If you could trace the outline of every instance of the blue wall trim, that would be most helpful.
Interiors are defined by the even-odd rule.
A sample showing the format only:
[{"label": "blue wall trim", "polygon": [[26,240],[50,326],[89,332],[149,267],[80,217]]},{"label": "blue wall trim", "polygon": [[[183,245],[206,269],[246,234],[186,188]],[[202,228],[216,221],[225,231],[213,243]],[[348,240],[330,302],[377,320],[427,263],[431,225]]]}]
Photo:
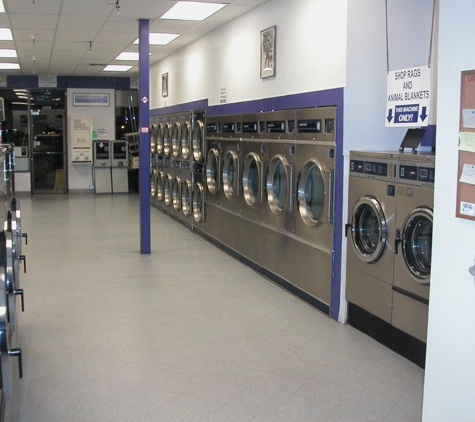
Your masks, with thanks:
[{"label": "blue wall trim", "polygon": [[208,108],[208,99],[203,99],[205,100],[200,100],[182,104],[154,109],[150,111],[151,116],[156,116],[172,114],[186,112],[193,110],[200,110]]},{"label": "blue wall trim", "polygon": [[[61,89],[72,88],[108,89],[113,89],[130,90],[130,77],[81,77],[59,76],[57,78],[57,88],[63,88]],[[22,88],[31,89],[38,88],[38,76],[15,76],[9,75],[7,78],[7,88]]]}]

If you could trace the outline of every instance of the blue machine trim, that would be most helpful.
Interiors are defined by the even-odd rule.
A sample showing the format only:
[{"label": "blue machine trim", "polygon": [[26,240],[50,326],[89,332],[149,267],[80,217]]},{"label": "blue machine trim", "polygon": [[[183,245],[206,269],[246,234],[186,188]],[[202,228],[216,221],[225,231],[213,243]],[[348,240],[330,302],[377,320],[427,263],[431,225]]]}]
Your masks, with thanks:
[{"label": "blue machine trim", "polygon": [[150,186],[150,132],[143,133],[141,128],[146,128],[150,126],[149,91],[150,70],[149,49],[149,20],[141,19],[139,21],[139,154],[140,158],[139,163],[139,185],[140,207],[140,236],[141,246],[140,250],[141,254],[151,254],[151,209]]},{"label": "blue machine trim", "polygon": [[187,112],[191,110],[200,110],[208,108],[208,101],[209,100],[205,99],[177,105],[159,108],[160,109],[155,109],[150,112],[152,116],[156,116],[172,114],[176,113]]}]

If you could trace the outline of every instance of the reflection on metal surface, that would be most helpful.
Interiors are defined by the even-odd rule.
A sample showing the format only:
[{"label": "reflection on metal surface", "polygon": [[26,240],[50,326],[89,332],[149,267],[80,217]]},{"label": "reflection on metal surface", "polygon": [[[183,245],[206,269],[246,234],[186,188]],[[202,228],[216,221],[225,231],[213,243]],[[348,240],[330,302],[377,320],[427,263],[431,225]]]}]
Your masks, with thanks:
[{"label": "reflection on metal surface", "polygon": [[321,223],[320,219],[324,208],[325,198],[325,187],[322,167],[316,159],[312,159],[307,162],[301,172],[298,187],[298,195],[299,211],[303,220],[308,226],[313,227]]},{"label": "reflection on metal surface", "polygon": [[192,185],[190,180],[183,180],[181,191],[182,213],[187,217],[191,215],[192,209]]},{"label": "reflection on metal surface", "polygon": [[244,161],[244,166],[242,179],[244,196],[246,202],[250,207],[254,207],[259,203],[263,203],[263,193],[264,189],[263,182],[263,164],[256,153],[251,152],[246,157]]},{"label": "reflection on metal surface", "polygon": [[193,200],[192,204],[193,208],[193,217],[195,222],[200,223],[204,221],[204,187],[200,182],[195,183],[193,191]]},{"label": "reflection on metal surface", "polygon": [[238,196],[240,192],[239,185],[240,187],[240,161],[237,155],[234,151],[230,150],[225,155],[222,176],[223,174],[223,189],[225,194],[228,199],[232,199]]},{"label": "reflection on metal surface", "polygon": [[199,163],[203,161],[204,155],[203,151],[204,129],[204,123],[200,120],[196,120],[194,123],[192,135],[192,148],[194,161]]},{"label": "reflection on metal surface", "polygon": [[208,190],[211,194],[215,194],[218,192],[220,185],[220,152],[214,148],[209,151],[207,156],[206,171],[206,182]]},{"label": "reflection on metal surface", "polygon": [[191,157],[191,125],[189,121],[185,121],[183,124],[181,132],[181,155],[183,160],[189,160]]}]

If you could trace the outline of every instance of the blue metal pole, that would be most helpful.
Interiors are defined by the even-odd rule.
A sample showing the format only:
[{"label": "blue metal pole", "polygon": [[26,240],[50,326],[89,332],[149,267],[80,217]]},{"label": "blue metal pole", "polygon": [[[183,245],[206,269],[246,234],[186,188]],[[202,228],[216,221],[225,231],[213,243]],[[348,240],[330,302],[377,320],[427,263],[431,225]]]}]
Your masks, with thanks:
[{"label": "blue metal pole", "polygon": [[149,20],[139,19],[139,158],[139,185],[140,207],[140,226],[141,254],[151,254],[151,229],[150,216],[151,212],[150,191],[150,121],[149,94],[150,63],[149,56]]}]

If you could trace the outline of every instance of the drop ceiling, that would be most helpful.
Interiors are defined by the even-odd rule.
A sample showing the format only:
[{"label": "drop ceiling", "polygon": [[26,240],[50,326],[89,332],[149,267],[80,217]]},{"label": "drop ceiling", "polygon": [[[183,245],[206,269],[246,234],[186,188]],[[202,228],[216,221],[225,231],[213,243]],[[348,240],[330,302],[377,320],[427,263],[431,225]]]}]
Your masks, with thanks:
[{"label": "drop ceiling", "polygon": [[[176,33],[181,35],[166,46],[150,46],[150,64],[155,63],[222,25],[246,13],[268,0],[205,0],[211,3],[227,3],[225,7],[202,22],[167,20],[159,18],[175,4],[176,0],[119,0],[120,14],[116,10],[116,0],[3,0],[6,13],[0,13],[0,27],[11,28],[13,35],[13,41],[0,41],[0,49],[15,49],[18,55],[18,59],[0,58],[0,62],[19,62],[20,70],[0,70],[0,75],[32,75],[134,77],[138,76],[138,63],[134,61],[116,61],[115,59],[121,52],[138,52],[138,46],[132,43],[138,38],[138,19],[146,19],[150,20],[150,32],[169,33]],[[104,72],[103,68],[110,64],[120,64],[134,66],[126,72]]]}]

